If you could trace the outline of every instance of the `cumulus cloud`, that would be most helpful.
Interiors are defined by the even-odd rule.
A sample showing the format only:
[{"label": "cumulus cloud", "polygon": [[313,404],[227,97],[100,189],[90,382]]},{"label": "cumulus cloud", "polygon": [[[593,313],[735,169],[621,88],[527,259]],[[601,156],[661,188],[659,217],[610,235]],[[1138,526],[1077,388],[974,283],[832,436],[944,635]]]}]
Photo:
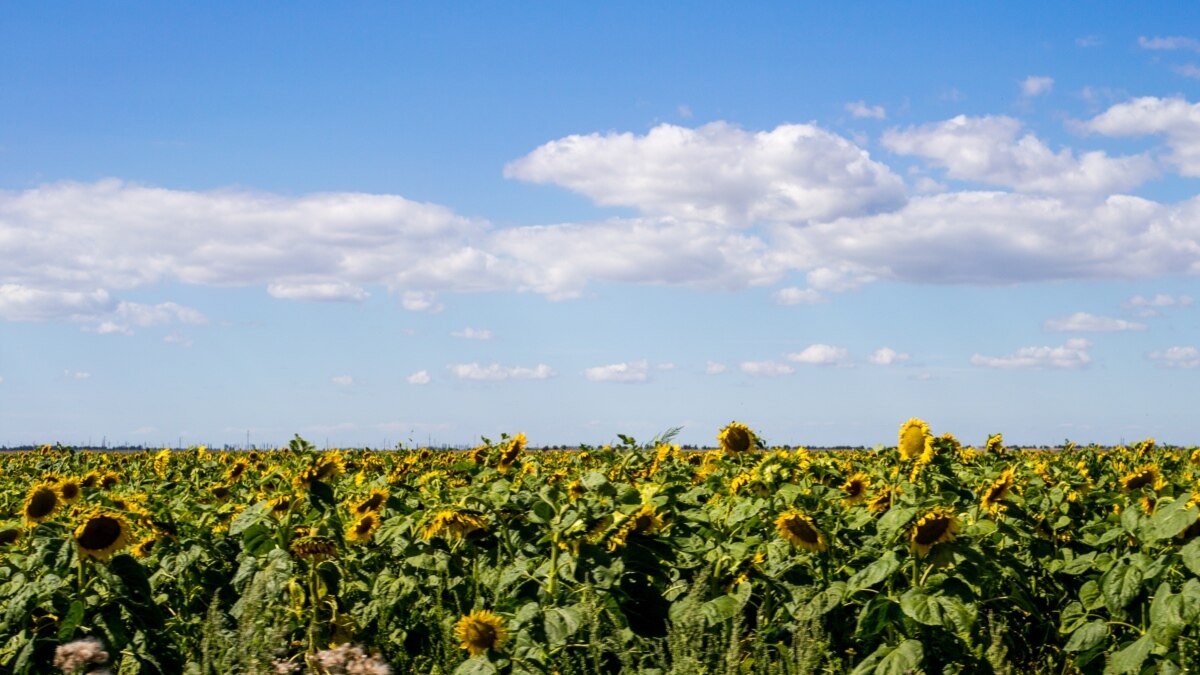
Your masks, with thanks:
[{"label": "cumulus cloud", "polygon": [[1163,367],[1171,368],[1190,369],[1200,367],[1200,350],[1189,346],[1175,346],[1162,351],[1150,352],[1147,356],[1150,360],[1155,361]]},{"label": "cumulus cloud", "polygon": [[499,381],[513,379],[528,379],[537,380],[548,379],[554,375],[553,370],[547,364],[539,364],[534,367],[513,367],[503,366],[497,363],[483,366],[478,363],[470,363],[466,364],[451,364],[448,368],[453,376],[459,379]]},{"label": "cumulus cloud", "polygon": [[342,387],[347,387],[353,385],[355,382],[354,378],[350,375],[339,375],[331,377],[331,381],[335,384]]},{"label": "cumulus cloud", "polygon": [[818,343],[810,345],[801,351],[786,354],[786,359],[790,362],[814,365],[850,365],[848,350],[844,348],[825,344]]},{"label": "cumulus cloud", "polygon": [[420,370],[407,377],[406,380],[409,384],[416,385],[425,385],[431,383],[431,376],[427,370]]},{"label": "cumulus cloud", "polygon": [[1156,165],[1148,155],[1111,157],[1102,151],[1085,152],[1077,157],[1072,150],[1065,148],[1056,153],[1030,132],[1020,136],[1022,125],[1018,120],[1005,116],[971,117],[960,115],[942,122],[889,130],[882,138],[883,145],[898,154],[920,156],[944,168],[950,178],[980,182],[1009,187],[1022,192],[1045,194],[1086,194],[1105,195],[1130,189],[1158,175]]},{"label": "cumulus cloud", "polygon": [[1014,355],[1002,357],[993,357],[974,354],[969,361],[972,365],[1003,369],[1079,369],[1088,367],[1092,360],[1088,351],[1090,344],[1087,340],[1075,338],[1066,341],[1063,345],[1054,347],[1042,346],[1021,348]]},{"label": "cumulus cloud", "polygon": [[655,127],[642,137],[629,133],[573,135],[550,142],[506,166],[505,176],[531,182],[561,185],[608,206],[632,206],[649,215],[664,215],[737,226],[765,221],[794,222],[868,213],[893,208],[904,202],[904,182],[885,165],[871,159],[867,152],[848,140],[811,124],[786,124],[769,131],[749,132],[720,121],[694,129],[666,124]]},{"label": "cumulus cloud", "polygon": [[1150,297],[1139,295],[1133,296],[1122,305],[1124,309],[1134,312],[1140,316],[1149,317],[1158,316],[1160,308],[1175,307],[1186,307],[1193,304],[1193,298],[1186,295],[1174,296],[1160,293]]},{"label": "cumulus cloud", "polygon": [[887,347],[883,347],[872,353],[868,358],[869,362],[876,365],[891,365],[907,361],[911,356],[907,353],[902,353]]},{"label": "cumulus cloud", "polygon": [[1099,316],[1084,312],[1077,312],[1066,317],[1048,320],[1043,323],[1043,330],[1055,332],[1104,332],[1143,331],[1147,325],[1114,318]]},{"label": "cumulus cloud", "polygon": [[273,283],[268,285],[267,289],[270,296],[282,299],[316,301],[360,302],[370,296],[364,289],[345,282],[324,282],[322,283]]},{"label": "cumulus cloud", "polygon": [[705,375],[716,375],[721,374],[727,371],[727,366],[723,363],[708,361],[705,367]]},{"label": "cumulus cloud", "polygon": [[1193,104],[1180,97],[1165,98],[1151,97],[1142,97],[1112,106],[1083,125],[1085,129],[1108,136],[1164,135],[1172,153],[1167,159],[1184,176],[1200,176],[1200,104]]},{"label": "cumulus cloud", "polygon": [[822,302],[824,298],[820,292],[811,288],[787,287],[778,290],[771,295],[776,304],[785,305],[810,305]]},{"label": "cumulus cloud", "polygon": [[12,283],[0,284],[0,318],[17,321],[33,321],[60,318],[89,318],[109,312],[116,306],[105,289],[95,289],[86,291],[53,290]]},{"label": "cumulus cloud", "polygon": [[739,368],[743,373],[758,377],[772,377],[777,376],[790,375],[795,372],[794,368],[786,364],[768,360],[762,361],[747,361],[740,363]]},{"label": "cumulus cloud", "polygon": [[436,301],[436,295],[428,291],[405,291],[402,296],[401,300],[401,304],[404,309],[415,312],[437,313],[443,310],[444,306]]},{"label": "cumulus cloud", "polygon": [[1181,36],[1163,37],[1151,37],[1139,36],[1138,40],[1138,44],[1141,48],[1151,50],[1187,50],[1200,52],[1200,41],[1195,39]]},{"label": "cumulus cloud", "polygon": [[878,105],[872,106],[867,105],[863,100],[847,103],[844,108],[850,115],[857,119],[877,119],[881,120],[886,118],[886,112],[884,108]]},{"label": "cumulus cloud", "polygon": [[646,382],[648,378],[649,363],[645,360],[613,364],[588,368],[584,372],[586,379],[596,382],[620,382],[625,383]]},{"label": "cumulus cloud", "polygon": [[451,336],[464,339],[485,341],[493,339],[493,331],[485,329],[478,330],[468,327],[460,331],[454,331],[450,333]]},{"label": "cumulus cloud", "polygon": [[1046,76],[1029,76],[1020,83],[1022,97],[1034,97],[1048,93],[1052,90],[1054,83],[1054,79]]}]

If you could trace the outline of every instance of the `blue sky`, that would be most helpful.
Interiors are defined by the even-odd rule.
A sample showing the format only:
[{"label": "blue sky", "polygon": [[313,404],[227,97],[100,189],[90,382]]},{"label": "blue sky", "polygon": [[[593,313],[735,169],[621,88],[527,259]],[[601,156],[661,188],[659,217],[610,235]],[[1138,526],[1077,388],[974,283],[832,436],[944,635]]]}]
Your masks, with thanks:
[{"label": "blue sky", "polygon": [[1012,443],[1117,442],[1152,436],[1165,443],[1196,444],[1200,423],[1190,404],[1200,393],[1200,288],[1200,29],[1194,5],[997,3],[899,5],[631,3],[423,4],[68,3],[9,6],[0,32],[0,444],[129,442],[149,445],[283,443],[296,432],[321,445],[461,444],[523,430],[534,444],[606,443],[622,433],[645,439],[678,425],[682,442],[706,444],[733,418],[749,424],[773,444],[891,444],[900,423],[916,415],[974,445],[998,430]]}]

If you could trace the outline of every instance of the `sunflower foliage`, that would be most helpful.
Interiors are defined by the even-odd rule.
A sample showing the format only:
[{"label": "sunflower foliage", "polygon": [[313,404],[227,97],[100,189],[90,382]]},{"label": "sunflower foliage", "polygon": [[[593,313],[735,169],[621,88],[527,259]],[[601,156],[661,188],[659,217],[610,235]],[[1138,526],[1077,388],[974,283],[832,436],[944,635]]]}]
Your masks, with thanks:
[{"label": "sunflower foliage", "polygon": [[351,662],[397,673],[888,673],[1185,672],[1200,666],[1200,451],[1143,442],[1127,446],[1023,450],[992,433],[973,448],[915,418],[902,424],[892,446],[835,450],[773,447],[753,428],[735,421],[718,431],[709,450],[684,450],[674,444],[675,428],[645,443],[623,435],[615,445],[560,451],[533,450],[524,434],[503,435],[464,452],[421,449],[320,451],[298,436],[278,451],[216,452],[203,447],[132,453],[78,452],[57,445],[8,456],[0,480],[0,673],[50,673],[60,646],[93,640],[104,646],[109,668],[118,673],[333,672]]}]

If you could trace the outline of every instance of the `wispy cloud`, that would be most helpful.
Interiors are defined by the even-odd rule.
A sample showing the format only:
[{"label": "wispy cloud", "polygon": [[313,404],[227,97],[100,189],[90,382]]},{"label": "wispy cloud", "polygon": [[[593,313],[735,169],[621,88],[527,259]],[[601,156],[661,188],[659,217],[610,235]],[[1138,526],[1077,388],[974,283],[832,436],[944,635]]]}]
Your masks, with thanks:
[{"label": "wispy cloud", "polygon": [[1047,76],[1031,76],[1027,77],[1020,83],[1021,93],[1024,97],[1030,98],[1049,93],[1053,89],[1054,79]]},{"label": "wispy cloud", "polygon": [[91,378],[91,373],[86,371],[74,371],[76,370],[65,369],[63,372],[63,378],[70,380],[85,380]]},{"label": "wispy cloud", "polygon": [[723,363],[708,361],[705,367],[705,375],[716,375],[724,373],[727,371],[727,366]]},{"label": "wispy cloud", "polygon": [[426,385],[430,383],[432,378],[427,370],[420,370],[408,376],[406,380],[409,384],[416,385]]},{"label": "wispy cloud", "polygon": [[853,117],[857,119],[876,119],[881,120],[886,119],[886,110],[880,105],[869,106],[864,101],[860,100],[848,103],[844,106],[845,110]]},{"label": "wispy cloud", "polygon": [[1161,366],[1169,368],[1191,369],[1200,367],[1200,350],[1190,346],[1175,346],[1162,351],[1152,351],[1147,356],[1150,360],[1155,361]]},{"label": "wispy cloud", "polygon": [[1200,52],[1200,41],[1193,38],[1179,36],[1163,37],[1152,37],[1140,36],[1138,39],[1138,44],[1141,48],[1151,50],[1183,50]]},{"label": "wispy cloud", "polygon": [[450,332],[450,336],[464,339],[485,341],[493,339],[494,336],[492,330],[482,329],[476,329],[468,327],[462,330]]},{"label": "wispy cloud", "polygon": [[747,361],[740,363],[739,367],[741,371],[752,376],[763,377],[770,377],[788,375],[794,374],[795,370],[789,365],[769,360],[762,361]]},{"label": "wispy cloud", "polygon": [[993,357],[976,354],[971,357],[970,363],[979,366],[1002,369],[1079,369],[1087,367],[1092,360],[1088,351],[1090,344],[1087,340],[1075,338],[1067,340],[1063,345],[1054,347],[1046,346],[1027,347],[1019,349],[1015,354],[1003,357]]},{"label": "wispy cloud", "polygon": [[813,365],[836,365],[843,366],[851,364],[847,348],[818,343],[810,345],[801,351],[786,354],[785,358],[790,362]]},{"label": "wispy cloud", "polygon": [[1084,312],[1077,312],[1066,317],[1048,320],[1043,323],[1043,329],[1052,332],[1106,332],[1143,331],[1147,325],[1115,318],[1099,316]]},{"label": "wispy cloud", "polygon": [[349,387],[356,383],[353,376],[349,375],[338,375],[331,378],[331,382],[342,387]]},{"label": "wispy cloud", "polygon": [[586,379],[596,382],[610,382],[633,383],[647,382],[648,378],[649,363],[645,360],[612,364],[587,368],[584,372]]},{"label": "wispy cloud", "polygon": [[505,366],[495,363],[485,366],[478,363],[468,363],[466,364],[451,364],[448,368],[453,376],[459,379],[499,381],[512,379],[517,380],[541,380],[550,378],[555,374],[549,365],[539,364],[533,367],[515,367]]},{"label": "wispy cloud", "polygon": [[884,347],[875,351],[868,358],[869,362],[876,365],[884,365],[884,366],[897,364],[909,360],[910,356],[908,353],[902,353],[888,347]]},{"label": "wispy cloud", "polygon": [[772,298],[775,303],[781,305],[813,305],[821,302],[825,299],[820,292],[811,288],[788,287],[777,290],[772,294]]}]

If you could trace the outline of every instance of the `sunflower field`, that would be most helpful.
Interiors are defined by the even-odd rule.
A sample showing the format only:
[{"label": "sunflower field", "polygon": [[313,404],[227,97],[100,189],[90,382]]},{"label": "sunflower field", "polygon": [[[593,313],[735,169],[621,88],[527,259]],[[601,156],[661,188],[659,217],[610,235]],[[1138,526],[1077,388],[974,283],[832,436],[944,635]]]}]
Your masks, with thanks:
[{"label": "sunflower field", "polygon": [[133,453],[79,452],[59,446],[6,455],[0,471],[0,673],[367,673],[676,673],[1179,673],[1200,669],[1200,450],[1164,447],[1149,439],[1131,446],[1022,450],[1006,447],[998,433],[974,449],[914,418],[902,425],[894,445],[867,450],[813,451],[770,447],[750,427],[734,422],[719,432],[715,450],[685,451],[671,443],[671,433],[643,445],[623,435],[618,445],[567,451],[532,450],[521,433],[470,450],[317,450],[298,437],[285,449],[246,452],[172,451]]}]

